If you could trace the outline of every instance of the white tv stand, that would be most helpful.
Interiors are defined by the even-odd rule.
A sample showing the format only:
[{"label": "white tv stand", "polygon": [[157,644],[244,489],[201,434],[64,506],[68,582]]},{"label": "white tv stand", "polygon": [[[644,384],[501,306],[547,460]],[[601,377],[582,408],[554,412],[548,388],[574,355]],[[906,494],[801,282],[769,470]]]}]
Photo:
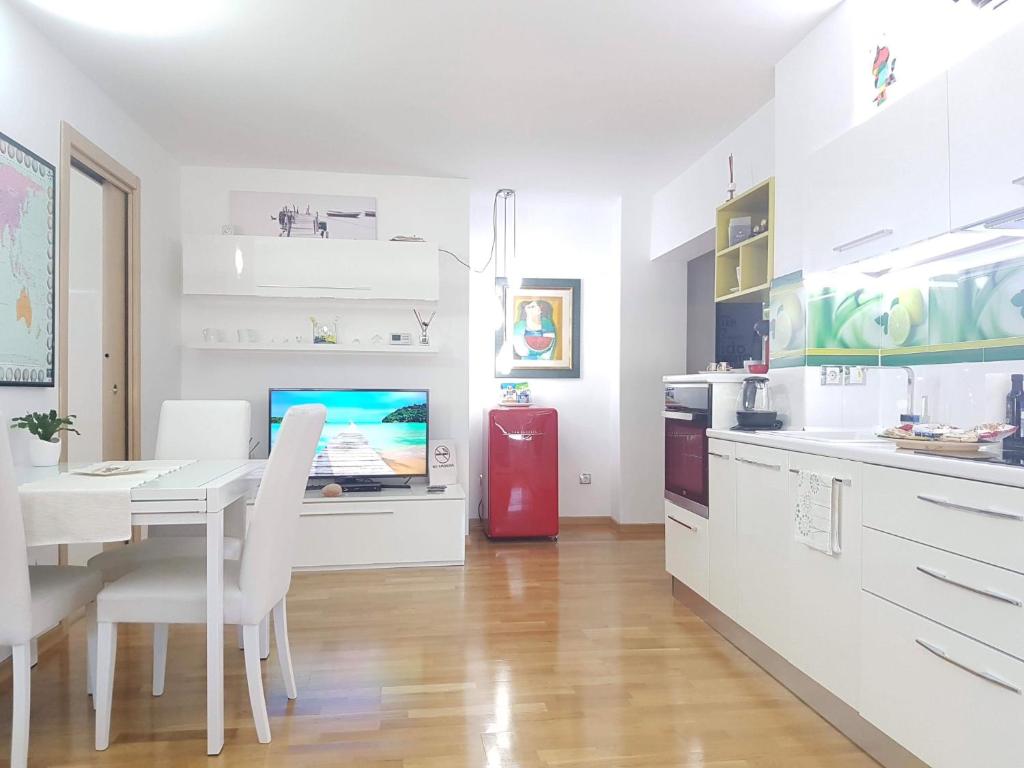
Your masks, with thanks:
[{"label": "white tv stand", "polygon": [[406,488],[384,489],[379,492],[351,492],[335,498],[324,498],[319,491],[307,491],[300,518],[295,563],[295,570],[325,570],[464,565],[465,554],[466,498],[461,485],[450,486],[442,493],[427,493],[425,484]]}]

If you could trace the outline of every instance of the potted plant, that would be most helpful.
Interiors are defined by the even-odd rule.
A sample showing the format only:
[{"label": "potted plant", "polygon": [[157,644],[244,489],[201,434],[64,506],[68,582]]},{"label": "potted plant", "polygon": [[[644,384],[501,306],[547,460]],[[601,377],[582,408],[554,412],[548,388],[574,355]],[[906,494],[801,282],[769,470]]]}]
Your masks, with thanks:
[{"label": "potted plant", "polygon": [[30,441],[29,446],[30,463],[34,466],[55,466],[59,461],[61,450],[61,443],[57,433],[64,431],[80,434],[73,426],[75,415],[59,417],[56,410],[51,410],[47,413],[33,412],[20,417],[13,418],[11,428],[26,429],[38,439]]}]

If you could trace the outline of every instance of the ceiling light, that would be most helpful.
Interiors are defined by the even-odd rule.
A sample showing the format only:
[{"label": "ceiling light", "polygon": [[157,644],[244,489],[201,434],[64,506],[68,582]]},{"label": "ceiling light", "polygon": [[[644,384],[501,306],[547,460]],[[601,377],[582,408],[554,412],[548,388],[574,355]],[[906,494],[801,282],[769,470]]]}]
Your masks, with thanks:
[{"label": "ceiling light", "polygon": [[28,0],[34,5],[52,14],[70,21],[97,29],[120,34],[153,37],[168,37],[213,27],[226,16],[229,0],[88,0]]}]

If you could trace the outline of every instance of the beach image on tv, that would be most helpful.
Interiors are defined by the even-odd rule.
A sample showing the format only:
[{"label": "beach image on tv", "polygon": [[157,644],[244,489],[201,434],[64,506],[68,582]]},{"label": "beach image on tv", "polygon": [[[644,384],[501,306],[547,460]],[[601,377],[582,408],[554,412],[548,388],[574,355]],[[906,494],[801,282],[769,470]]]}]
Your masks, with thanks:
[{"label": "beach image on tv", "polygon": [[427,391],[328,391],[276,390],[271,392],[270,415],[270,439],[272,448],[286,411],[292,406],[317,403],[326,406],[327,417],[314,460],[312,475],[318,476],[345,477],[426,475],[427,471]]}]

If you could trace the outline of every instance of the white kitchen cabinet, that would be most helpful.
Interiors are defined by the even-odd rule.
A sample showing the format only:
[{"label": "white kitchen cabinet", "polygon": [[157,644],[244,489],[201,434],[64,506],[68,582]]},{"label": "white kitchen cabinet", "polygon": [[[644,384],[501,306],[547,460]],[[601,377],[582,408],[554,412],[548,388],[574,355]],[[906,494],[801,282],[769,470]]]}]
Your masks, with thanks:
[{"label": "white kitchen cabinet", "polygon": [[789,489],[788,454],[784,451],[737,443],[735,451],[737,528],[738,539],[736,572],[739,583],[738,623],[778,653],[786,657],[790,656],[788,601],[785,597],[789,584],[787,565],[791,527],[786,520],[792,518],[789,508]]},{"label": "white kitchen cabinet", "polygon": [[1020,127],[1024,122],[1024,27],[1020,25],[949,70],[950,203],[952,227],[962,227],[1024,206],[1024,144],[1021,140]]},{"label": "white kitchen cabinet", "polygon": [[[788,614],[789,618],[791,663],[849,705],[855,706],[859,689],[861,574],[861,512],[863,484],[861,466],[855,462],[805,454],[789,453],[790,489],[785,525],[787,537]],[[839,526],[840,553],[833,555],[825,554],[796,541],[794,515],[797,493],[798,471],[814,472],[836,480],[838,508],[835,518]]]},{"label": "white kitchen cabinet", "polygon": [[430,243],[335,239],[205,235],[190,235],[183,238],[183,293],[190,294],[236,295],[301,298],[373,299],[407,301],[437,301],[439,294],[439,262],[437,246]]},{"label": "white kitchen cabinet", "polygon": [[738,548],[736,497],[737,483],[733,443],[711,439],[709,443],[709,493],[710,567],[709,602],[733,620],[737,620],[739,607]]},{"label": "white kitchen cabinet", "polygon": [[863,633],[862,683],[859,714],[934,768],[1020,768],[1024,747],[1024,694],[1024,663],[866,592],[862,599]]},{"label": "white kitchen cabinet", "polygon": [[669,573],[703,598],[708,599],[709,567],[709,539],[708,520],[666,500],[665,504],[665,545],[666,569]]},{"label": "white kitchen cabinet", "polygon": [[947,81],[944,73],[814,153],[808,160],[802,215],[804,235],[804,271],[821,271],[854,262],[949,231],[949,133],[947,125]]}]

